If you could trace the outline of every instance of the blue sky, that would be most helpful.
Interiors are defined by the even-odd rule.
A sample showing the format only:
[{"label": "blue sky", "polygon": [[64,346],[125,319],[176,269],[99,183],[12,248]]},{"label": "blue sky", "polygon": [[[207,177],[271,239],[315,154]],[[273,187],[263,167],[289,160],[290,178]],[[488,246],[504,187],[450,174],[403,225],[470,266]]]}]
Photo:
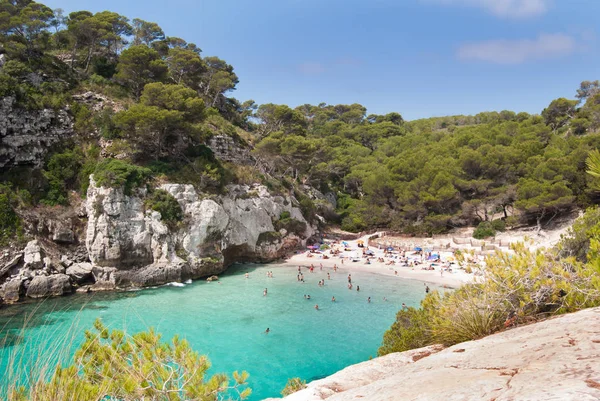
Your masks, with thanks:
[{"label": "blue sky", "polygon": [[217,55],[232,64],[241,81],[233,95],[240,100],[254,99],[258,103],[277,103],[295,106],[306,103],[362,103],[372,113],[398,112],[408,119],[506,109],[539,113],[552,100],[559,97],[573,97],[580,81],[600,79],[600,62],[598,20],[600,1],[594,0],[168,0],[38,0],[53,8],[62,8],[67,12],[84,9],[94,11],[111,10],[127,16],[157,22],[169,36],[177,36],[199,45],[204,56]]}]

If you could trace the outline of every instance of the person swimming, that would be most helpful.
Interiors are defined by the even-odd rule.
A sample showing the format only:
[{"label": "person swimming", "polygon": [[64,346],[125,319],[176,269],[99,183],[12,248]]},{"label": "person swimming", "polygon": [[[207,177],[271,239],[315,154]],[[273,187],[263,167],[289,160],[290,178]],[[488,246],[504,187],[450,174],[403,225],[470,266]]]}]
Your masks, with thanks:
[{"label": "person swimming", "polygon": [[371,297],[368,297],[368,300],[367,300],[369,304],[371,301]]},{"label": "person swimming", "polygon": [[357,292],[360,291],[360,286],[357,285]]},{"label": "person swimming", "polygon": [[249,273],[245,273],[245,278],[249,278]]},{"label": "person swimming", "polygon": [[270,332],[270,328],[268,328],[265,330],[265,334],[268,334]]},{"label": "person swimming", "polygon": [[315,306],[315,310],[319,310],[319,307],[317,303]]},{"label": "person swimming", "polygon": [[263,296],[266,296],[268,291],[267,292],[267,288],[265,288],[263,292]]},{"label": "person swimming", "polygon": [[327,273],[327,277],[329,281],[331,278],[330,277],[330,273]]},{"label": "person swimming", "polygon": [[310,295],[307,295],[306,297],[307,299],[311,299]]},{"label": "person swimming", "polygon": [[331,301],[334,302],[336,301],[335,296],[333,296]]}]

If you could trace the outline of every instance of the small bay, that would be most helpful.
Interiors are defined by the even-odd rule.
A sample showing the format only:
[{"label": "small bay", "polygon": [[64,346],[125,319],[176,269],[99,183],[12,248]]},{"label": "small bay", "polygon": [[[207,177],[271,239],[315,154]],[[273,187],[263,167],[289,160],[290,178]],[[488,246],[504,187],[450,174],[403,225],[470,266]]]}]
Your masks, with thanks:
[{"label": "small bay", "polygon": [[[109,327],[133,333],[153,327],[167,340],[176,334],[188,340],[194,349],[208,356],[213,364],[210,373],[222,372],[230,375],[235,370],[250,372],[249,384],[253,391],[250,401],[279,395],[288,378],[297,377],[309,381],[329,375],[347,366],[375,357],[384,332],[389,328],[402,304],[417,306],[425,294],[423,283],[370,273],[316,268],[314,274],[303,268],[305,283],[297,282],[297,269],[286,265],[264,265],[234,265],[216,282],[198,281],[190,284],[116,293],[83,294],[12,306],[0,310],[0,370],[5,372],[29,369],[47,353],[65,352],[70,356],[83,339],[83,329],[91,328],[94,320],[99,317]],[[348,273],[352,275],[353,290],[347,289]],[[318,280],[325,280],[325,286],[318,286]],[[268,270],[273,272],[273,278],[266,277]],[[17,355],[16,367],[10,365]],[[303,295],[311,295],[309,301]],[[268,326],[270,333],[264,334]]]}]

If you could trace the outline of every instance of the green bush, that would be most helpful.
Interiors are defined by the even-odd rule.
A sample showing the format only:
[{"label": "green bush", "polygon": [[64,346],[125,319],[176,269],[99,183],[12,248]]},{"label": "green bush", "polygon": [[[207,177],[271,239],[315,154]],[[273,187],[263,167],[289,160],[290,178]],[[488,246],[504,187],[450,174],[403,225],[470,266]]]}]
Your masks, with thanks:
[{"label": "green bush", "polygon": [[16,236],[22,236],[22,231],[21,220],[15,211],[14,206],[15,200],[10,190],[3,186],[0,190],[0,245],[5,245]]},{"label": "green bush", "polygon": [[259,236],[257,240],[257,244],[260,245],[266,243],[272,243],[277,242],[281,239],[281,235],[279,232],[275,231],[270,231],[268,232],[262,232]]},{"label": "green bush", "polygon": [[122,160],[114,159],[104,159],[96,165],[93,173],[97,186],[109,187],[113,188],[123,186],[125,194],[130,195],[134,189],[145,185],[151,176],[151,172],[149,169],[134,165]]},{"label": "green bush", "polygon": [[493,226],[491,222],[485,221],[486,222],[481,222],[474,231],[473,233],[473,237],[477,239],[484,239],[489,237],[493,237],[496,233],[496,231]]},{"label": "green bush", "polygon": [[248,373],[234,371],[232,381],[224,374],[215,374],[208,378],[206,374],[211,365],[208,358],[193,350],[188,342],[176,336],[169,341],[164,341],[161,336],[152,329],[132,335],[119,330],[110,330],[98,319],[94,324],[93,330],[85,331],[85,340],[77,350],[70,364],[58,363],[54,369],[48,364],[55,364],[56,355],[48,355],[46,365],[39,369],[51,374],[48,381],[48,375],[43,374],[35,375],[35,380],[28,388],[17,387],[13,380],[8,392],[8,401],[47,400],[171,400],[175,401],[192,400],[211,400],[230,399],[234,394],[238,399],[245,400],[252,392],[247,386]]},{"label": "green bush", "polygon": [[496,219],[498,220],[493,220],[491,223],[493,228],[495,231],[499,231],[501,232],[506,230],[506,226],[505,221],[501,219]]},{"label": "green bush", "polygon": [[385,332],[382,344],[378,351],[378,355],[380,356],[395,352],[401,352],[426,346],[432,343],[430,316],[428,311],[423,308],[417,309],[411,307],[397,312],[396,320],[392,325],[390,329]]},{"label": "green bush", "polygon": [[67,150],[66,152],[54,154],[50,159],[44,172],[44,175],[48,182],[48,191],[42,202],[49,205],[64,205],[68,204],[68,189],[73,188],[79,176],[82,165],[83,154],[75,150]]},{"label": "green bush", "polygon": [[303,380],[297,377],[295,378],[290,378],[287,383],[283,390],[281,391],[281,395],[284,397],[299,391],[305,388],[306,388],[306,381]]},{"label": "green bush", "polygon": [[178,202],[171,194],[166,191],[161,189],[157,189],[152,192],[145,202],[146,208],[159,212],[162,220],[169,224],[174,224],[183,220],[183,212]]}]

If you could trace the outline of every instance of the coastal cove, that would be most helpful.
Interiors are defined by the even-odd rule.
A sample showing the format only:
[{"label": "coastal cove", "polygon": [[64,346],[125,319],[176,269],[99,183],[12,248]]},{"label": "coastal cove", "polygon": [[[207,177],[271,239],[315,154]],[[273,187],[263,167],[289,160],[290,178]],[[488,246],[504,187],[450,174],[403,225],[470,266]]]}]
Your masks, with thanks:
[{"label": "coastal cove", "polygon": [[[305,284],[297,281],[297,265],[288,264],[234,265],[216,282],[198,281],[190,284],[112,293],[81,294],[16,305],[0,311],[0,360],[0,369],[6,372],[12,356],[18,354],[23,363],[17,363],[21,369],[30,367],[40,357],[40,350],[55,350],[60,343],[67,353],[72,353],[83,339],[83,330],[90,327],[98,316],[110,327],[133,333],[153,327],[167,340],[177,334],[187,339],[195,350],[208,356],[212,364],[211,373],[223,372],[229,375],[235,370],[250,372],[249,384],[253,391],[250,401],[279,395],[288,378],[297,377],[310,381],[329,375],[347,366],[375,357],[384,331],[389,328],[402,304],[417,306],[425,294],[423,282],[341,267],[336,273],[328,266],[311,273],[304,267]],[[350,272],[354,284],[360,286],[360,292],[347,289],[347,276]],[[20,332],[24,319],[28,319],[27,328]],[[322,287],[316,284],[323,278],[326,284]],[[273,271],[273,278],[266,277],[268,271]],[[264,288],[268,288],[268,296],[263,296]],[[319,311],[315,311],[314,305],[319,303]],[[271,333],[263,334],[268,326]],[[326,280],[328,271],[332,280]],[[303,299],[309,293],[311,300]],[[333,295],[337,302],[330,301]]]}]

